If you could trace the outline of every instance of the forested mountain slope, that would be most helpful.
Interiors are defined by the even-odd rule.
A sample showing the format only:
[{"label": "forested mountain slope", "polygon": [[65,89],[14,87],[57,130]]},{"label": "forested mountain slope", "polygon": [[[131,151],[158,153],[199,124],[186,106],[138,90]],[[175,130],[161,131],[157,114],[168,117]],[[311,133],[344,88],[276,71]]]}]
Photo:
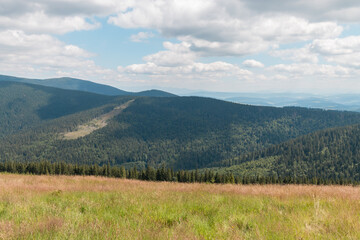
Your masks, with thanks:
[{"label": "forested mountain slope", "polygon": [[[313,179],[311,178],[333,179],[351,179],[356,181],[360,181],[360,124],[349,126],[323,130],[300,137],[268,148],[264,150],[248,154],[222,162],[219,166],[224,168],[214,168],[222,172],[231,172],[237,175],[260,176],[265,176],[288,177]],[[231,165],[231,167],[224,167]]]},{"label": "forested mountain slope", "polygon": [[[91,163],[120,165],[124,164],[128,166],[149,164],[155,166],[162,164],[179,169],[193,169],[211,166],[224,160],[266,148],[311,132],[331,127],[360,123],[360,113],[342,112],[300,108],[286,108],[258,107],[231,103],[207,98],[191,97],[152,98],[147,97],[121,97],[104,100],[105,104],[100,104],[91,109],[48,121],[40,126],[19,132],[0,141],[0,160],[33,161],[45,160],[54,161],[64,161],[74,163]],[[62,138],[64,132],[76,130],[78,126],[127,102],[134,99],[129,106],[118,115],[113,117],[106,126],[78,139],[68,140]]]},{"label": "forested mountain slope", "polygon": [[113,97],[77,91],[72,91],[46,87],[36,85],[13,82],[0,81],[0,138],[6,135],[15,133],[23,129],[32,128],[37,125],[42,123],[47,120],[52,119],[71,114],[103,105],[113,100]]}]

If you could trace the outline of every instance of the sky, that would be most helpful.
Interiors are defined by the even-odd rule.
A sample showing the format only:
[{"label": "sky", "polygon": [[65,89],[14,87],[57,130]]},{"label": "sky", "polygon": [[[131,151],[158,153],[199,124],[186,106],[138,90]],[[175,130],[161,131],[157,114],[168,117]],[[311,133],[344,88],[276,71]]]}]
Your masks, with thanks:
[{"label": "sky", "polygon": [[110,85],[126,90],[135,91],[155,88],[174,92],[183,91],[252,92],[359,93],[360,91],[360,1],[350,0],[179,0],[0,0],[0,74],[32,78],[73,77]]}]

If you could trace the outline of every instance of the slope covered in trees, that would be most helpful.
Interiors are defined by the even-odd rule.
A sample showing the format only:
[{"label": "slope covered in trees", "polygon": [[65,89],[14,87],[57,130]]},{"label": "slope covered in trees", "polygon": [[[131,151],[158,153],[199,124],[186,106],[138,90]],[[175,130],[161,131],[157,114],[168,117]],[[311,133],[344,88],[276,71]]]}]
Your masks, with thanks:
[{"label": "slope covered in trees", "polygon": [[[287,108],[257,107],[226,102],[207,98],[191,97],[154,98],[146,97],[123,97],[113,98],[96,95],[100,99],[88,99],[85,94],[82,101],[86,106],[70,105],[74,102],[66,94],[62,101],[56,101],[51,105],[40,106],[40,109],[59,109],[55,111],[44,111],[49,117],[42,117],[43,121],[41,125],[36,125],[8,136],[0,141],[0,161],[38,161],[47,160],[53,162],[63,162],[82,164],[99,164],[124,165],[128,167],[151,165],[155,167],[164,164],[175,169],[192,169],[219,165],[225,160],[263,149],[320,129],[359,123],[360,117],[359,113],[329,111],[299,108]],[[131,99],[136,99],[123,112],[110,120],[107,126],[78,139],[66,140],[61,137],[62,133],[76,129],[80,125],[106,113]],[[65,114],[52,115],[63,110]],[[91,101],[96,103],[91,106]]]},{"label": "slope covered in trees", "polygon": [[0,81],[0,138],[7,135],[15,133],[23,129],[33,128],[47,120],[54,119],[71,114],[96,107],[98,107],[111,102],[115,98],[106,96],[76,91],[71,91],[34,85],[12,82]]},{"label": "slope covered in trees", "polygon": [[324,130],[309,134],[268,148],[263,150],[224,161],[218,165],[219,168],[213,168],[214,171],[218,171],[222,173],[232,173],[236,175],[249,176],[261,176],[288,177],[294,179],[326,179],[338,182],[344,179],[348,179],[354,181],[360,181],[360,125],[355,125]]}]

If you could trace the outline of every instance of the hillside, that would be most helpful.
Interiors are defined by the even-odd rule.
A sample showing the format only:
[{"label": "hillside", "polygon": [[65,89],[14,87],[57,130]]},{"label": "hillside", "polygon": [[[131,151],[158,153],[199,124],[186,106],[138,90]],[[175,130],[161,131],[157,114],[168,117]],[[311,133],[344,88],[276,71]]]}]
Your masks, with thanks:
[{"label": "hillside", "polygon": [[[91,100],[86,92],[76,95],[74,91],[57,90],[51,90],[65,93],[63,97],[52,98],[59,100],[48,103],[42,103],[36,109],[37,116],[31,112],[30,116],[37,120],[44,120],[41,125],[34,125],[29,129],[25,129],[0,141],[0,160],[31,161],[47,160],[52,161],[65,161],[71,163],[91,163],[133,166],[143,166],[147,163],[154,166],[158,166],[162,164],[178,169],[192,169],[213,166],[217,163],[227,159],[266,148],[314,131],[331,127],[360,123],[360,114],[356,113],[318,110],[314,109],[259,107],[237,104],[207,98],[191,97],[152,98],[148,97],[123,97],[113,98],[96,95]],[[68,140],[63,138],[64,134],[75,131],[83,126],[90,126],[92,121],[98,117],[110,112],[134,98],[131,104],[119,114],[108,120],[107,124],[79,138]],[[77,105],[76,99],[72,100],[66,94],[82,96],[81,102],[87,105]],[[16,116],[4,114],[7,118],[9,129],[13,128],[18,130],[17,126],[12,126],[12,121]],[[17,88],[6,89],[7,94],[19,94],[17,102],[22,99],[21,94],[17,93]],[[9,132],[2,128],[2,132]]]},{"label": "hillside", "polygon": [[11,76],[0,75],[0,82],[5,81],[26,83],[38,85],[52,87],[69,90],[75,90],[93,93],[112,96],[138,96],[161,97],[172,97],[177,95],[158,90],[150,90],[139,92],[128,92],[117,88],[102,84],[96,83],[89,81],[79,79],[66,77],[60,78],[53,78],[41,80],[39,79],[33,79],[13,77]]},{"label": "hillside", "polygon": [[114,98],[106,96],[76,91],[72,91],[46,87],[36,85],[13,82],[0,81],[0,137],[7,135],[12,134],[24,129],[32,128],[41,124],[48,120],[54,119],[71,114],[104,105],[111,102]]},{"label": "hillside", "polygon": [[[355,125],[324,130],[309,134],[280,144],[261,151],[224,161],[218,165],[226,168],[217,168],[213,169],[221,172],[231,172],[236,175],[288,177],[313,179],[311,178],[334,179],[352,179],[356,181],[360,181],[360,125]],[[233,165],[229,167],[224,167],[226,166]]]}]

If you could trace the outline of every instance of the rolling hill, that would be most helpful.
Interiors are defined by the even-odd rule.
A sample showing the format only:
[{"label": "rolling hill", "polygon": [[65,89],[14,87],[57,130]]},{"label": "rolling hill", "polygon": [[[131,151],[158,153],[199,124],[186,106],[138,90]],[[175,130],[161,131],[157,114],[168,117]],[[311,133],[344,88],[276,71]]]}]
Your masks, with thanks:
[{"label": "rolling hill", "polygon": [[58,88],[62,89],[83,91],[93,93],[112,96],[140,96],[163,97],[172,97],[177,95],[158,90],[150,90],[139,92],[128,92],[117,88],[102,84],[100,84],[89,81],[72,78],[67,77],[59,78],[43,79],[45,80],[13,77],[11,76],[0,75],[0,81],[6,81],[26,83],[38,85]]},{"label": "rolling hill", "polygon": [[[49,160],[53,162],[60,161],[75,163],[90,163],[132,166],[143,166],[147,164],[158,166],[163,164],[178,169],[191,169],[215,166],[223,161],[271,147],[303,135],[327,128],[360,123],[360,113],[331,111],[293,107],[280,108],[251,106],[231,103],[214,99],[195,97],[166,97],[162,98],[146,97],[112,97],[74,91],[10,82],[0,84],[2,108],[1,109],[2,123],[0,131],[4,137],[0,141],[0,160],[31,161]],[[65,138],[66,134],[82,130],[86,132],[69,139]]]}]

